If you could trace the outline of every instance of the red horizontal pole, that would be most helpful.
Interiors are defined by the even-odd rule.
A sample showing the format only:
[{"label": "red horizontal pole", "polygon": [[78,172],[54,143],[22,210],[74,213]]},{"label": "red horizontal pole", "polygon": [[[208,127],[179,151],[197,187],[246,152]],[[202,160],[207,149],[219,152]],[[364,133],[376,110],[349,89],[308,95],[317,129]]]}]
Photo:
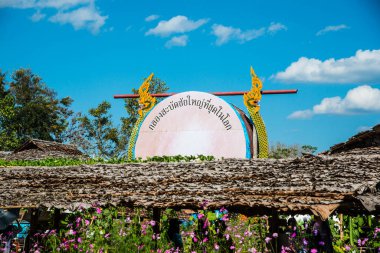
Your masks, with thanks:
[{"label": "red horizontal pole", "polygon": [[[280,94],[294,94],[298,92],[298,90],[296,89],[293,89],[289,90],[265,90],[261,91],[261,94],[265,95]],[[209,92],[212,94],[218,96],[233,96],[242,95],[250,91],[237,91],[235,92]],[[139,98],[139,94],[122,94],[118,95],[114,95],[115,100],[116,99],[127,98]],[[178,93],[159,93],[155,94],[149,94],[153,97],[168,97],[176,94]]]}]

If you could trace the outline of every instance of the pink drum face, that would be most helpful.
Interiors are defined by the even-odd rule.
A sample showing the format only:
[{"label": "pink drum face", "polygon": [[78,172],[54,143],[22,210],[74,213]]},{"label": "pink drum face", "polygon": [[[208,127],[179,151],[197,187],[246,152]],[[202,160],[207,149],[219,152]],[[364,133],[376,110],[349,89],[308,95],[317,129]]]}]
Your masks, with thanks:
[{"label": "pink drum face", "polygon": [[177,94],[169,97],[155,106],[142,123],[139,131],[134,152],[136,158],[140,157],[144,159],[148,157],[157,156],[194,155],[211,155],[217,158],[250,158],[249,141],[244,125],[239,115],[232,106],[220,98],[208,93],[191,91]]}]

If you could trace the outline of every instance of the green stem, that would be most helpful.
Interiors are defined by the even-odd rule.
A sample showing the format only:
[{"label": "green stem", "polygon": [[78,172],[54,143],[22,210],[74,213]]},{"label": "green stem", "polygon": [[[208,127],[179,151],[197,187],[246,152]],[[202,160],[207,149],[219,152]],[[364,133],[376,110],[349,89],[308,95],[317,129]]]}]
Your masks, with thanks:
[{"label": "green stem", "polygon": [[368,215],[368,225],[371,229],[372,227],[372,219],[371,215]]},{"label": "green stem", "polygon": [[353,217],[349,216],[349,229],[350,245],[353,246],[354,246],[353,229],[353,225],[352,222],[353,224],[352,218]]}]

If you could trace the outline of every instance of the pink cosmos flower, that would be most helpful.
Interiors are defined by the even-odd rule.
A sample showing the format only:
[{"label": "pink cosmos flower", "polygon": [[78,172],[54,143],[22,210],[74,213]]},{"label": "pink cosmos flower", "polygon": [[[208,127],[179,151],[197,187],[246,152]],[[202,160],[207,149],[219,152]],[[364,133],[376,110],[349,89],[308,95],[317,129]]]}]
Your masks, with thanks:
[{"label": "pink cosmos flower", "polygon": [[229,220],[228,215],[229,214],[224,214],[221,219],[223,221],[228,221]]},{"label": "pink cosmos flower", "polygon": [[346,245],[345,245],[344,249],[347,251],[350,251],[351,250],[350,246]]},{"label": "pink cosmos flower", "polygon": [[78,237],[77,240],[78,243],[82,243],[82,241],[81,237]]},{"label": "pink cosmos flower", "polygon": [[266,236],[265,241],[267,244],[272,240],[272,238],[268,237],[267,237]]},{"label": "pink cosmos flower", "polygon": [[235,249],[235,246],[231,245],[233,246],[230,246],[231,251],[232,250]]},{"label": "pink cosmos flower", "polygon": [[217,250],[219,249],[219,246],[216,242],[214,245],[214,249]]},{"label": "pink cosmos flower", "polygon": [[97,213],[99,214],[103,213],[102,212],[101,208],[97,207],[96,210]]},{"label": "pink cosmos flower", "polygon": [[89,220],[85,220],[85,224],[87,227],[90,223],[90,221]]},{"label": "pink cosmos flower", "polygon": [[149,222],[151,226],[155,226],[156,225],[156,221],[152,220]]},{"label": "pink cosmos flower", "polygon": [[71,229],[66,233],[69,235],[75,235],[77,232],[75,230]]},{"label": "pink cosmos flower", "polygon": [[202,219],[204,216],[204,214],[200,213],[198,215],[198,219]]},{"label": "pink cosmos flower", "polygon": [[205,237],[202,242],[205,243],[209,240],[207,239],[209,238]]},{"label": "pink cosmos flower", "polygon": [[203,225],[203,229],[205,229],[209,226],[209,222],[207,217]]},{"label": "pink cosmos flower", "polygon": [[277,238],[278,237],[278,233],[273,233],[272,237],[275,238]]},{"label": "pink cosmos flower", "polygon": [[110,233],[108,233],[104,235],[104,239],[105,237],[106,239],[110,237]]},{"label": "pink cosmos flower", "polygon": [[317,253],[319,251],[317,249],[313,248],[313,250],[312,248],[310,252],[313,253]]}]

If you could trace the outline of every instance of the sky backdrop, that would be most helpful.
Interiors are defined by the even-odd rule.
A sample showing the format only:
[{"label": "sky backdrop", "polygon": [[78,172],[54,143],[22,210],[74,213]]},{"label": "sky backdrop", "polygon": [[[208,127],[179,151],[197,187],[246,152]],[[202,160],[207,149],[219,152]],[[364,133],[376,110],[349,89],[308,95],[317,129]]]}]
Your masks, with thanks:
[{"label": "sky backdrop", "polygon": [[[110,0],[0,0],[0,69],[10,74],[18,68],[29,68],[43,79],[46,84],[57,92],[59,97],[69,96],[74,99],[73,110],[84,112],[105,100],[111,102],[114,120],[117,125],[121,116],[126,116],[122,100],[113,100],[113,94],[130,93],[131,88],[138,88],[144,78],[152,72],[167,83],[171,92],[195,90],[200,91],[234,91],[249,90],[251,85],[249,66],[253,67],[264,83],[264,89],[299,89],[298,95],[264,95],[261,102],[261,112],[267,127],[270,143],[307,144],[316,146],[322,151],[347,138],[380,122],[380,0],[305,1],[301,0],[283,1],[222,1],[187,0],[165,1],[143,0],[138,1]],[[229,102],[244,108],[241,96],[224,98]]]}]

